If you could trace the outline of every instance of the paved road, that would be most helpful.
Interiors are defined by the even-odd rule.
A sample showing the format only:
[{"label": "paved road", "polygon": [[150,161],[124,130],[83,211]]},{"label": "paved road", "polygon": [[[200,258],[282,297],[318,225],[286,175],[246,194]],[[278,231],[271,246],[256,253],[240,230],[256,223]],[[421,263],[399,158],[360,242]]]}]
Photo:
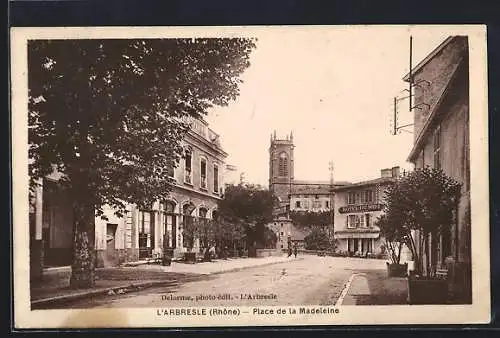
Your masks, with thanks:
[{"label": "paved road", "polygon": [[208,276],[201,276],[196,280],[166,287],[146,289],[142,291],[128,294],[103,297],[78,301],[64,306],[65,308],[134,307],[161,307],[245,305],[243,306],[264,305],[334,305],[350,276],[357,271],[363,270],[384,269],[385,262],[381,260],[308,256],[296,258],[291,258],[286,262],[266,266],[250,268],[238,271]]}]

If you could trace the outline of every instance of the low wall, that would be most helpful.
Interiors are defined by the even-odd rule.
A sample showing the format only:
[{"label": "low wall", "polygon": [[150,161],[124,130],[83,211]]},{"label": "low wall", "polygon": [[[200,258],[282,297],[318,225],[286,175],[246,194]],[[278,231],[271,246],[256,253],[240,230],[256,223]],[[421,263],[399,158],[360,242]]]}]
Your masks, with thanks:
[{"label": "low wall", "polygon": [[282,254],[282,253],[281,249],[256,249],[256,257],[260,257],[277,256],[281,256]]}]

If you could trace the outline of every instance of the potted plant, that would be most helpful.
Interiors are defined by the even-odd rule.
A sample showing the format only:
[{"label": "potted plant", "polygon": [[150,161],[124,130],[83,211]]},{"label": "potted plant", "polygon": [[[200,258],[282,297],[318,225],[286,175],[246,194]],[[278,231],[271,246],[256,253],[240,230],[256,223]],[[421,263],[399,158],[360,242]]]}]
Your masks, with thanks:
[{"label": "potted plant", "polygon": [[400,227],[399,220],[394,217],[394,213],[384,213],[378,217],[375,223],[380,229],[380,233],[385,240],[384,249],[388,251],[388,255],[390,259],[390,262],[386,262],[388,277],[406,277],[409,263],[401,264],[401,253],[405,237],[404,228]]},{"label": "potted plant", "polygon": [[431,253],[432,247],[437,245],[440,234],[449,230],[453,221],[453,214],[456,209],[460,192],[460,184],[451,178],[445,175],[441,169],[424,167],[417,169],[409,173],[405,173],[386,191],[385,202],[385,213],[397,230],[397,235],[410,249],[415,263],[414,271],[408,275],[408,300],[410,304],[441,304],[447,302],[448,290],[448,282],[446,277],[439,276],[436,272],[440,264]]}]

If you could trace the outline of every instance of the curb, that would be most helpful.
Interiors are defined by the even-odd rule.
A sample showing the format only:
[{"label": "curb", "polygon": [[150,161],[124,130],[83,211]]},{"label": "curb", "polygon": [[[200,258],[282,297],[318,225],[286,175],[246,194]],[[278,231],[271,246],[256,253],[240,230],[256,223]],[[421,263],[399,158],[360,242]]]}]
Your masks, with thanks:
[{"label": "curb", "polygon": [[[154,281],[133,283],[128,285],[119,286],[104,288],[96,290],[86,291],[74,294],[57,296],[48,298],[35,300],[31,301],[31,310],[43,309],[47,305],[61,304],[67,302],[108,294],[109,292],[113,292],[116,294],[119,290],[128,289],[125,293],[129,293],[157,286],[168,286],[180,282],[185,282],[194,281],[207,276],[239,271],[252,268],[272,265],[276,264],[285,263],[285,259],[284,261],[265,263],[265,264],[242,267],[202,274],[198,274],[193,276],[188,276],[184,278],[168,280],[169,281]],[[297,258],[296,260],[301,260],[304,258]]]}]

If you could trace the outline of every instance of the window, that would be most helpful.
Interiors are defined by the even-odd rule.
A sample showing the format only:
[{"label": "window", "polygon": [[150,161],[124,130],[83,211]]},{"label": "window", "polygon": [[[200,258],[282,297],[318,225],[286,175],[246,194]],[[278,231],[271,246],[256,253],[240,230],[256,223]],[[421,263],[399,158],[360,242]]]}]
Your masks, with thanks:
[{"label": "window", "polygon": [[361,226],[361,220],[359,216],[357,214],[355,217],[355,227],[357,228]]},{"label": "window", "polygon": [[349,228],[353,228],[366,227],[365,216],[366,215],[348,215],[347,218],[347,227]]},{"label": "window", "polygon": [[356,202],[356,194],[353,192],[349,192],[348,195],[348,204],[355,204]]},{"label": "window", "polygon": [[175,163],[173,163],[173,160],[172,162],[169,167],[168,166],[167,173],[169,178],[174,178],[175,176]]},{"label": "window", "polygon": [[373,191],[371,190],[366,190],[365,193],[365,202],[368,203],[372,203],[373,201]]},{"label": "window", "polygon": [[279,176],[288,176],[288,158],[286,153],[285,152],[281,152],[279,156]]},{"label": "window", "polygon": [[154,212],[146,211],[141,211],[139,214],[139,257],[142,258],[150,257],[152,253],[152,249],[154,248],[155,236],[154,230],[155,226],[154,222],[155,220],[154,216]]},{"label": "window", "polygon": [[366,220],[365,225],[366,227],[370,227],[371,226],[370,221],[371,221],[370,216],[371,216],[370,214],[366,214],[365,216]]},{"label": "window", "polygon": [[359,192],[356,194],[357,196],[356,200],[357,198],[358,203],[363,204],[365,203],[365,195],[363,191],[361,192]]},{"label": "window", "polygon": [[282,232],[280,232],[280,235],[283,236],[285,234]]},{"label": "window", "polygon": [[301,205],[300,201],[296,201],[295,206],[297,207],[295,208],[300,208],[301,206]]},{"label": "window", "polygon": [[357,218],[360,220],[358,221],[359,227],[365,227],[365,216],[363,215],[357,215]]},{"label": "window", "polygon": [[329,201],[325,201],[325,207],[328,208],[329,208]]},{"label": "window", "polygon": [[356,226],[356,215],[348,215],[347,218],[347,227],[350,228],[355,228]]},{"label": "window", "polygon": [[213,186],[213,191],[216,193],[218,193],[219,187],[219,172],[218,165],[216,164],[214,164],[214,174],[213,181],[214,179]]},{"label": "window", "polygon": [[188,149],[185,150],[184,160],[185,158],[185,172],[184,179],[185,183],[193,184],[192,183],[192,175],[191,177],[192,169],[192,150],[188,148]]},{"label": "window", "polygon": [[434,168],[438,168],[438,170],[441,166],[440,159],[440,145],[441,133],[440,126],[438,126],[435,131],[434,133],[434,137],[433,141],[434,145]]},{"label": "window", "polygon": [[207,216],[207,209],[203,208],[200,208],[199,211],[199,217],[202,218],[206,218]]},{"label": "window", "polygon": [[176,223],[175,207],[176,207],[175,203],[171,201],[167,201],[164,206],[164,211],[163,224],[164,234],[168,237],[163,239],[168,241],[167,245],[174,248],[177,247],[176,234],[177,234]]},{"label": "window", "polygon": [[309,204],[307,200],[303,201],[304,203],[303,208],[305,208],[305,209],[309,208]]},{"label": "window", "polygon": [[321,201],[317,200],[313,201],[313,207],[314,209],[318,209],[321,208]]},{"label": "window", "polygon": [[200,182],[200,186],[202,189],[206,189],[207,187],[207,179],[206,181],[207,171],[206,160],[205,158],[201,158],[200,163],[200,178],[201,178]]}]

